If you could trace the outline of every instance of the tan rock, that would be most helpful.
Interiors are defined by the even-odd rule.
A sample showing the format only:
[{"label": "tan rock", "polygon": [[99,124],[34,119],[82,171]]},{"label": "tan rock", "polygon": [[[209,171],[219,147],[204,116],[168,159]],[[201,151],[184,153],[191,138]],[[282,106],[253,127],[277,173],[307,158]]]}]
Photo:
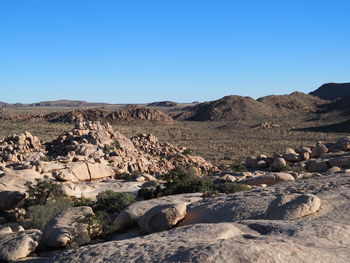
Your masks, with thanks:
[{"label": "tan rock", "polygon": [[310,194],[295,194],[291,195],[283,195],[279,197],[273,201],[271,203],[267,209],[266,214],[267,219],[279,220],[291,220],[300,218],[314,213],[318,211],[321,205],[321,200],[317,196]]},{"label": "tan rock", "polygon": [[170,229],[174,226],[181,220],[185,217],[186,213],[186,209],[187,203],[179,203],[175,204],[159,205],[154,207],[148,211],[139,219],[138,223],[142,230],[146,231],[148,233],[153,233],[162,231]]}]

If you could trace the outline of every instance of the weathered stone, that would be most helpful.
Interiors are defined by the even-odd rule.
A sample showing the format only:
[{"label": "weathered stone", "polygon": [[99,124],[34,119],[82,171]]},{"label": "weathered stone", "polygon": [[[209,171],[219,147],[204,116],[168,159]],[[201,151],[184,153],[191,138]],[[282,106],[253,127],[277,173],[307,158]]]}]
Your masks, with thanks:
[{"label": "weathered stone", "polygon": [[188,204],[202,199],[202,193],[195,193],[193,194],[183,194],[163,197],[161,198],[142,201],[137,202],[131,205],[120,213],[115,219],[113,223],[115,225],[122,229],[133,227],[137,226],[140,218],[148,211],[154,207],[161,205],[178,204],[184,203]]},{"label": "weathered stone", "polygon": [[15,170],[7,169],[6,168],[4,172],[0,177],[0,191],[17,191],[21,193],[25,193],[27,191],[27,187],[25,185],[28,181],[34,183],[36,182],[36,179],[43,179],[43,175],[31,169]]},{"label": "weathered stone", "polygon": [[14,232],[10,231],[6,233],[0,233],[0,261],[15,261],[26,257],[33,252],[34,252],[38,245],[42,234],[40,230],[30,230]]},{"label": "weathered stone", "polygon": [[257,159],[254,157],[247,157],[245,161],[245,166],[248,168],[256,168],[257,166]]},{"label": "weathered stone", "polygon": [[294,153],[296,154],[290,153],[289,154],[285,154],[284,157],[286,161],[291,162],[297,162],[302,160],[302,156],[300,154]]},{"label": "weathered stone", "polygon": [[317,196],[309,194],[295,194],[291,195],[283,195],[279,197],[273,201],[271,203],[267,209],[266,214],[267,219],[279,220],[291,220],[300,218],[314,213],[318,211],[321,205],[321,200]]},{"label": "weathered stone", "polygon": [[94,214],[91,208],[87,206],[83,206],[81,207],[75,207],[67,209],[63,211],[50,220],[45,227],[43,231],[43,236],[40,245],[42,247],[49,247],[56,248],[63,247],[69,244],[75,244],[79,245],[86,244],[90,242],[90,236],[86,224],[79,223],[77,219],[83,218],[89,214]]},{"label": "weathered stone", "polygon": [[0,211],[13,209],[21,205],[26,197],[26,194],[20,192],[12,191],[0,191]]},{"label": "weathered stone", "polygon": [[312,153],[311,151],[311,157],[316,158],[314,157],[319,157],[323,155],[328,152],[328,148],[323,144],[319,143],[317,145],[312,147],[311,149]]},{"label": "weathered stone", "polygon": [[345,157],[331,158],[329,161],[330,166],[332,167],[336,166],[341,167],[349,167],[350,165],[350,156],[347,156]]},{"label": "weathered stone", "polygon": [[239,183],[242,183],[250,185],[255,185],[268,184],[266,185],[274,184],[279,182],[284,181],[294,180],[294,177],[290,174],[281,172],[279,173],[272,173],[258,176],[254,177],[239,181]]},{"label": "weathered stone", "polygon": [[287,166],[286,160],[285,159],[281,157],[278,157],[274,159],[272,164],[272,168],[275,169],[279,169],[283,168]]},{"label": "weathered stone", "polygon": [[182,219],[186,216],[186,209],[187,203],[177,203],[179,204],[174,204],[160,205],[152,208],[148,211],[140,218],[138,223],[142,230],[146,231],[148,233],[153,233],[162,231],[167,230],[171,228],[175,225]]},{"label": "weathered stone", "polygon": [[320,160],[308,160],[306,164],[306,169],[310,172],[322,172],[326,171],[330,168],[329,163],[328,161]]}]

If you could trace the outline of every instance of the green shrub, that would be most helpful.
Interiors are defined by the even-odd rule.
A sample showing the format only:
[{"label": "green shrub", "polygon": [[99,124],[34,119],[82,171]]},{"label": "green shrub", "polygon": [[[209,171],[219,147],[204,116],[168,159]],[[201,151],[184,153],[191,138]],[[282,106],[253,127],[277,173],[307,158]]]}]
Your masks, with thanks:
[{"label": "green shrub", "polygon": [[233,163],[230,166],[230,167],[233,171],[240,172],[244,172],[248,171],[244,164],[241,162],[237,161]]},{"label": "green shrub", "polygon": [[106,239],[110,236],[109,235],[118,230],[118,227],[111,224],[112,223],[105,219],[108,218],[108,214],[102,211],[99,211],[94,214],[88,214],[83,218],[78,219],[77,222],[80,223],[87,224],[87,229],[88,231],[90,236],[93,237],[100,236]]},{"label": "green shrub", "polygon": [[61,188],[60,185],[50,180],[48,180],[36,179],[36,185],[31,182],[26,182],[25,186],[27,187],[27,191],[29,198],[29,205],[43,205],[47,203],[48,201],[57,199],[58,198],[63,197],[63,193]]},{"label": "green shrub", "polygon": [[192,155],[193,154],[193,150],[186,148],[188,149],[186,149],[181,153],[188,155]]},{"label": "green shrub", "polygon": [[226,193],[226,194],[239,192],[242,191],[250,190],[251,188],[250,186],[243,184],[231,183],[228,182],[224,183],[216,184],[214,187],[215,190],[220,193]]},{"label": "green shrub", "polygon": [[100,211],[104,211],[108,213],[116,213],[120,212],[124,209],[129,205],[137,201],[134,195],[130,193],[120,193],[114,192],[110,190],[108,190],[98,194],[96,198],[97,198],[95,209]]},{"label": "green shrub", "polygon": [[82,206],[89,206],[93,208],[95,205],[97,203],[88,198],[83,197],[79,198],[73,197],[71,199],[73,203],[74,208],[75,207]]},{"label": "green shrub", "polygon": [[68,208],[71,207],[71,203],[69,199],[63,198],[56,198],[58,199],[48,201],[44,204],[40,204],[28,207],[26,216],[26,220],[25,224],[27,225],[27,228],[39,229],[42,230],[49,220],[51,220],[55,215]]}]

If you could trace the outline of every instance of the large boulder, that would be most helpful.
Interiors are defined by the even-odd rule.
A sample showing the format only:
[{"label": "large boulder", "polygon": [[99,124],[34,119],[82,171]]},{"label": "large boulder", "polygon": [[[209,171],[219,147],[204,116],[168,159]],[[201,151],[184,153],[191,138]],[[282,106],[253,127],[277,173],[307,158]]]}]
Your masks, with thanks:
[{"label": "large boulder", "polygon": [[79,219],[84,218],[86,215],[93,214],[91,207],[85,206],[75,207],[67,209],[58,214],[48,222],[43,231],[43,236],[41,241],[40,246],[44,248],[45,247],[57,248],[64,247],[68,245],[80,245],[89,243],[91,239],[88,230],[88,226],[82,223],[78,223]]},{"label": "large boulder", "polygon": [[331,158],[329,161],[330,166],[333,167],[337,166],[340,167],[349,167],[350,165],[350,156],[347,156],[345,157]]},{"label": "large boulder", "polygon": [[324,172],[328,170],[330,168],[328,160],[310,160],[306,162],[306,169],[310,172]]},{"label": "large boulder", "polygon": [[117,226],[121,229],[129,228],[138,226],[138,223],[141,217],[147,213],[150,210],[155,207],[163,205],[173,205],[186,203],[187,204],[192,203],[198,201],[202,199],[202,193],[195,193],[193,194],[183,194],[170,196],[166,196],[161,198],[142,201],[137,202],[132,204],[120,213],[114,220],[113,224]]},{"label": "large boulder", "polygon": [[307,216],[316,212],[320,209],[321,204],[321,200],[317,196],[310,194],[294,194],[290,195],[282,195],[275,199],[271,203],[267,209],[266,214],[267,219],[280,220],[290,220],[297,219],[302,217]]},{"label": "large boulder", "polygon": [[278,172],[280,173],[271,173],[257,176],[249,178],[239,181],[239,183],[242,183],[250,185],[259,185],[264,184],[268,185],[277,183],[283,181],[287,181],[294,180],[294,178],[291,174],[282,172]]},{"label": "large boulder", "polygon": [[0,191],[0,211],[13,209],[21,205],[26,197],[26,194],[20,192],[14,191]]},{"label": "large boulder", "polygon": [[284,168],[288,165],[287,164],[285,159],[281,157],[278,157],[274,159],[272,163],[272,169],[279,169]]},{"label": "large boulder", "polygon": [[180,203],[176,204],[161,205],[154,207],[148,211],[140,218],[138,223],[142,230],[146,231],[148,233],[153,233],[162,231],[170,229],[174,226],[181,220],[185,217],[186,213],[186,209],[187,203]]},{"label": "large boulder", "polygon": [[336,146],[340,149],[344,151],[349,151],[350,149],[350,136],[346,136],[346,137],[340,139],[336,142]]},{"label": "large boulder", "polygon": [[311,157],[316,158],[314,157],[319,157],[323,155],[328,152],[328,147],[321,143],[319,143],[315,146],[311,147]]},{"label": "large boulder", "polygon": [[31,169],[13,170],[9,169],[5,169],[1,175],[0,173],[0,191],[17,191],[21,193],[25,193],[27,190],[26,184],[28,181],[34,183],[36,182],[36,179],[44,179],[43,175]]},{"label": "large boulder", "polygon": [[57,180],[62,181],[78,182],[89,181],[97,179],[101,179],[114,176],[114,170],[110,167],[99,163],[77,162],[67,163],[64,169],[54,171],[53,174]]},{"label": "large boulder", "polygon": [[24,230],[16,232],[11,229],[12,228],[7,228],[7,231],[0,231],[0,261],[15,261],[26,257],[33,252],[34,252],[38,245],[42,234],[40,230]]}]

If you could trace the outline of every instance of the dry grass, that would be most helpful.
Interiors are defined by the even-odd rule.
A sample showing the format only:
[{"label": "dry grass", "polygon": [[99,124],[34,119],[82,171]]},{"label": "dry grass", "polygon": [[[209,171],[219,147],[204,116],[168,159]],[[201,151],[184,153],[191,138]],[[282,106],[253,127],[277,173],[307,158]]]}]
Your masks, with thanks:
[{"label": "dry grass", "polygon": [[[140,124],[130,125],[114,125],[115,129],[129,137],[139,133],[151,133],[158,137],[161,141],[166,141],[178,145],[187,147],[195,152],[194,153],[212,161],[217,164],[223,163],[229,163],[240,158],[240,160],[249,155],[254,155],[262,153],[269,154],[276,152],[283,152],[286,147],[295,147],[303,145],[310,145],[319,140],[328,141],[333,141],[348,134],[334,133],[313,133],[309,132],[293,131],[294,128],[299,128],[323,125],[328,124],[323,121],[307,121],[314,116],[311,115],[306,117],[292,117],[270,120],[271,122],[278,123],[282,127],[270,129],[258,128],[251,128],[260,121],[240,122],[231,123],[223,122],[179,122],[172,126],[160,126]],[[34,120],[30,121],[0,121],[0,137],[4,137],[13,133],[20,133],[27,130],[40,138],[41,140],[48,141],[53,139],[65,131],[69,130],[74,126],[70,124],[64,124],[50,123],[39,120]]]}]

